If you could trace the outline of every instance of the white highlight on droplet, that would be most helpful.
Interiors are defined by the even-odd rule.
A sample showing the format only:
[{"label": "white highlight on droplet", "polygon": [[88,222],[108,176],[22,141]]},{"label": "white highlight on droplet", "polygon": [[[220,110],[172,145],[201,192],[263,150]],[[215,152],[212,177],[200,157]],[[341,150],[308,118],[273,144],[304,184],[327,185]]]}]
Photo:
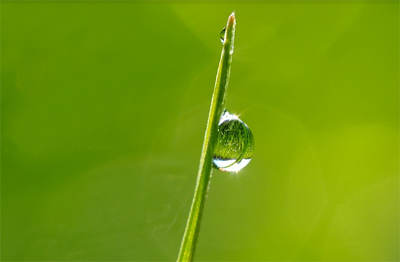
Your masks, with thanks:
[{"label": "white highlight on droplet", "polygon": [[218,168],[219,170],[227,172],[237,172],[241,170],[243,168],[252,160],[250,159],[243,159],[240,161],[236,163],[235,164],[236,160],[234,159],[226,160],[218,159],[214,159],[213,162]]}]

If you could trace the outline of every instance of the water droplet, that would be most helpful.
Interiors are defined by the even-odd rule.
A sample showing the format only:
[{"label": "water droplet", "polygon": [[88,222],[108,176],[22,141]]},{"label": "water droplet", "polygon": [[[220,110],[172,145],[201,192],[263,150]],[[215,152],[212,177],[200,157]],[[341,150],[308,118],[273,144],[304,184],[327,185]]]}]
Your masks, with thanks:
[{"label": "water droplet", "polygon": [[249,128],[241,119],[225,110],[225,111],[220,120],[218,128],[218,135],[216,147],[214,148],[213,161],[214,167],[227,172],[237,172],[246,166],[250,162],[254,149],[254,139],[252,133]]},{"label": "water droplet", "polygon": [[221,32],[220,34],[220,38],[222,45],[224,43],[225,35],[226,27],[224,27]]}]

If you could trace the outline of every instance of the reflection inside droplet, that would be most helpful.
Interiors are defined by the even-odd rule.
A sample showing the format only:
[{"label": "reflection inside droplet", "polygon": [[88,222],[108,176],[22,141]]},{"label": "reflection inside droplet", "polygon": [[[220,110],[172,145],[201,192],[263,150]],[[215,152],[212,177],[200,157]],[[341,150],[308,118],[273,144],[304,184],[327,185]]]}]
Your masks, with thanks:
[{"label": "reflection inside droplet", "polygon": [[225,110],[224,114],[221,117],[218,129],[218,134],[217,143],[214,150],[213,159],[214,167],[227,172],[236,172],[242,169],[250,162],[254,149],[254,138],[249,128],[241,119]]}]

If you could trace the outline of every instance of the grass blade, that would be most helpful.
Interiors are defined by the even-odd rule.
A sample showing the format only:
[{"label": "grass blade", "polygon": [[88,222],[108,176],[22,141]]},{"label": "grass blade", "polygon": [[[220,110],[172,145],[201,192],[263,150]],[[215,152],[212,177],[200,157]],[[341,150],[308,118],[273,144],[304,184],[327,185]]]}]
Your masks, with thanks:
[{"label": "grass blade", "polygon": [[236,24],[235,13],[232,13],[228,19],[225,34],[225,39],[222,50],[211,104],[203,146],[195,192],[185,230],[180,249],[177,261],[182,262],[192,261],[194,254],[197,239],[199,232],[203,209],[208,192],[212,169],[212,163],[213,151],[216,143],[218,124],[221,116],[224,111],[228,84],[230,75],[232,57],[234,48],[235,26]]}]

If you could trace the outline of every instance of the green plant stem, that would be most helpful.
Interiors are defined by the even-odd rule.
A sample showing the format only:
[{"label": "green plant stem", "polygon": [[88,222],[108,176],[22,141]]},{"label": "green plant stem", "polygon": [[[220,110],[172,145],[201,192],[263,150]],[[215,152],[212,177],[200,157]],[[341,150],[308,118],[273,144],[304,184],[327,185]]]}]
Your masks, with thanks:
[{"label": "green plant stem", "polygon": [[210,109],[201,157],[195,192],[185,230],[180,249],[177,261],[182,262],[192,261],[194,254],[197,239],[199,232],[203,209],[208,192],[211,177],[213,152],[217,138],[217,131],[220,118],[224,111],[228,84],[230,75],[233,50],[234,50],[235,26],[236,22],[234,12],[228,18],[225,34],[225,39],[222,50]]}]

